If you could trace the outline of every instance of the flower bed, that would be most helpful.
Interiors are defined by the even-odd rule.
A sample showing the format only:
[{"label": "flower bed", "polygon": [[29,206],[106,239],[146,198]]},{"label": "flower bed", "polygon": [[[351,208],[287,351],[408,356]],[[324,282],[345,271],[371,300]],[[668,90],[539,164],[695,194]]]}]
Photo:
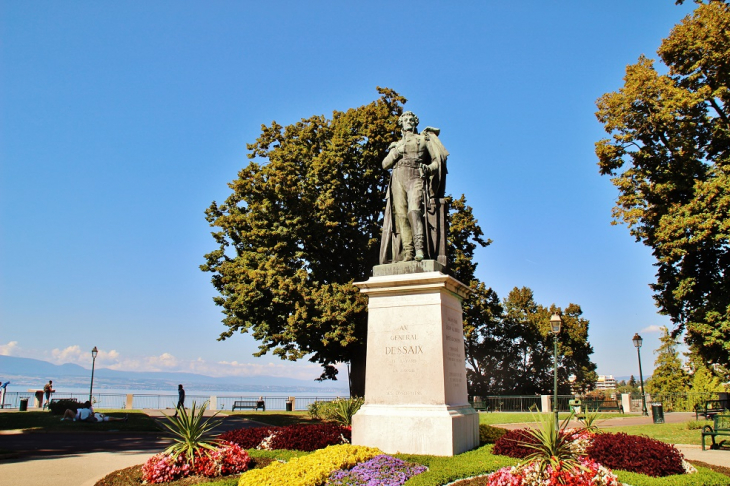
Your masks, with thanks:
[{"label": "flower bed", "polygon": [[249,471],[241,475],[238,486],[322,486],[333,470],[348,468],[382,454],[379,449],[361,446],[343,445],[334,445],[302,457],[292,458],[288,463],[275,462],[264,468]]},{"label": "flower bed", "polygon": [[535,462],[509,468],[503,468],[488,476],[486,485],[491,486],[550,486],[554,485],[579,486],[589,485],[594,486],[619,486],[618,478],[607,468],[588,458],[580,458],[581,467],[568,469],[559,467],[554,468],[551,464],[541,470],[539,463]]},{"label": "flower bed", "polygon": [[159,483],[168,482],[192,475],[199,475],[209,477],[215,477],[240,473],[246,471],[251,461],[246,451],[236,444],[224,443],[221,446],[207,453],[202,453],[196,456],[194,465],[190,464],[185,455],[181,454],[176,457],[172,454],[162,453],[149,458],[142,467],[143,480],[148,483]]},{"label": "flower bed", "polygon": [[369,486],[373,485],[384,486],[400,486],[412,477],[421,473],[427,470],[425,466],[413,464],[391,456],[385,455],[379,455],[348,470],[341,469],[331,473],[327,482],[328,485],[337,486]]},{"label": "flower bed", "polygon": [[317,425],[295,425],[280,427],[264,427],[248,429],[239,429],[221,434],[220,439],[237,444],[245,449],[262,449],[267,450],[284,449],[306,451],[314,451],[331,445],[346,444],[351,442],[351,428],[332,424],[319,424]]}]

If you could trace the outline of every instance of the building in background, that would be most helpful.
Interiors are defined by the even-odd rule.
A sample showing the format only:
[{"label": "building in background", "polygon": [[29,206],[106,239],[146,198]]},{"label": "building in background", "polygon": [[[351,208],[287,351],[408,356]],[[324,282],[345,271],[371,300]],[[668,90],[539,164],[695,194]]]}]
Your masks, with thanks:
[{"label": "building in background", "polygon": [[599,375],[598,379],[595,384],[595,390],[608,390],[613,391],[617,388],[617,384],[615,379],[613,375]]}]

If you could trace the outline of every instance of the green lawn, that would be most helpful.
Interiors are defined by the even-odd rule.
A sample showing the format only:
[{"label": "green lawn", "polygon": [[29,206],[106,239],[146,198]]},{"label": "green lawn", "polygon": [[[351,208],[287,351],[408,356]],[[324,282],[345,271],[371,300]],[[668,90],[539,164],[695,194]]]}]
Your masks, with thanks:
[{"label": "green lawn", "polygon": [[[480,423],[489,425],[500,424],[527,423],[536,422],[539,413],[523,412],[495,412],[491,413],[485,412],[479,413]],[[636,415],[628,414],[624,414],[613,412],[599,413],[598,421],[611,418],[630,417]],[[559,418],[561,421],[569,417],[570,413],[559,413]]]},{"label": "green lawn", "polygon": [[45,431],[64,431],[77,430],[100,431],[118,430],[125,431],[159,431],[155,421],[141,411],[131,410],[97,410],[114,417],[123,417],[127,414],[129,418],[127,422],[107,422],[97,423],[66,421],[61,421],[61,415],[55,415],[47,411],[0,412],[0,430],[29,429],[41,429]]},{"label": "green lawn", "polygon": [[701,428],[690,429],[690,427],[695,427],[707,424],[711,425],[713,421],[698,421],[692,420],[687,422],[679,423],[652,424],[631,426],[624,426],[608,427],[602,428],[598,425],[599,429],[606,432],[624,432],[631,435],[644,435],[665,442],[675,444],[688,444],[701,445]]}]

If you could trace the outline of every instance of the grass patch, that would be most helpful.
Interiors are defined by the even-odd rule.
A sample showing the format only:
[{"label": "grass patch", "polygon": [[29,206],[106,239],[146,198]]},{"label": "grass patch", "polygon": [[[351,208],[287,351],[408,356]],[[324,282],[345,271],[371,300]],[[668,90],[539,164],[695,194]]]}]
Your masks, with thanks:
[{"label": "grass patch", "polygon": [[318,424],[325,423],[321,420],[312,420],[308,412],[304,411],[280,412],[282,411],[260,412],[239,412],[227,412],[227,415],[232,416],[243,417],[250,420],[274,426],[284,426],[300,424]]},{"label": "grass patch", "polygon": [[636,473],[617,470],[613,471],[616,475],[621,483],[629,484],[633,486],[726,486],[730,485],[730,478],[724,475],[706,468],[696,466],[698,472],[695,474],[690,474],[667,476],[660,478],[656,478]]},{"label": "grass patch", "polygon": [[468,452],[452,457],[429,456],[400,454],[394,454],[394,456],[406,461],[426,465],[429,470],[412,478],[405,482],[403,486],[440,486],[461,479],[495,471],[500,468],[517,464],[521,460],[503,456],[494,455],[491,453],[493,445],[489,444]]},{"label": "grass patch", "polygon": [[616,426],[601,428],[599,423],[599,430],[612,433],[619,432],[624,432],[631,435],[644,435],[667,443],[676,444],[682,444],[701,445],[701,430],[697,429],[693,429],[695,421],[693,420],[688,422],[676,423],[652,424],[628,426]]},{"label": "grass patch", "polygon": [[[498,424],[527,423],[536,423],[536,416],[540,413],[522,412],[501,412],[485,413],[479,413],[480,424],[485,424],[489,425]],[[600,425],[601,420],[624,417],[635,417],[635,415],[629,414],[625,414],[614,412],[599,413],[597,421]],[[559,414],[559,420],[563,420],[569,417],[570,413],[564,412]]]},{"label": "grass patch", "polygon": [[108,431],[112,430],[127,431],[159,431],[155,421],[141,411],[131,410],[98,410],[113,417],[122,417],[127,414],[129,418],[127,422],[102,422],[98,423],[65,421],[61,421],[61,416],[45,411],[5,412],[0,414],[0,430],[12,430],[16,429],[29,430],[58,431]]}]

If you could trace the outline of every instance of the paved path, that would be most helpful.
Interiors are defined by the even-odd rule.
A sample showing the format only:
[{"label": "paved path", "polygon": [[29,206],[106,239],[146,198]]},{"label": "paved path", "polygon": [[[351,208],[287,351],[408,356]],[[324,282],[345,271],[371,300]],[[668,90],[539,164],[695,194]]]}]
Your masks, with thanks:
[{"label": "paved path", "polygon": [[[111,472],[145,462],[151,456],[164,450],[171,443],[164,438],[164,433],[146,432],[86,432],[80,433],[58,432],[47,432],[24,433],[21,431],[0,431],[0,482],[0,486],[16,486],[20,484],[51,484],[55,486],[93,486],[99,480]],[[217,433],[239,428],[261,426],[262,424],[233,415],[225,417],[222,424],[213,431]],[[145,413],[158,420],[164,419],[164,412],[157,410],[145,410]]]}]

